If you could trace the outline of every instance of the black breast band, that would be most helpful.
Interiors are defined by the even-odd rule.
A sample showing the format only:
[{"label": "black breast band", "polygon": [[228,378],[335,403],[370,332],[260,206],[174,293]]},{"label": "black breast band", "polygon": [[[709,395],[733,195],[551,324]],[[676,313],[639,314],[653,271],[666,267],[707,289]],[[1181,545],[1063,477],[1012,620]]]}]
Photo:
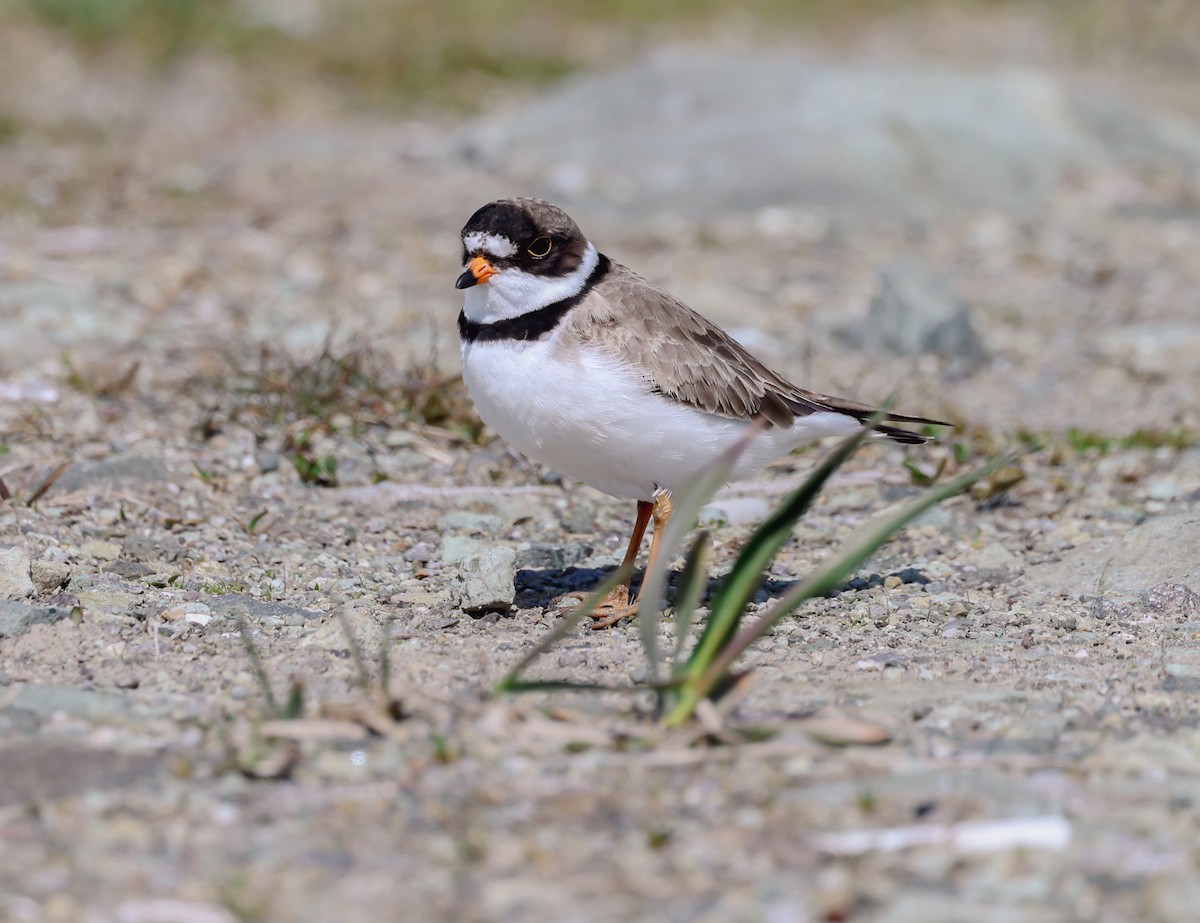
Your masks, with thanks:
[{"label": "black breast band", "polygon": [[464,311],[460,313],[458,320],[460,336],[464,342],[480,342],[506,340],[528,341],[541,339],[556,327],[569,310],[581,302],[600,279],[608,272],[610,263],[607,257],[600,253],[595,269],[589,275],[578,293],[540,308],[515,317],[483,324],[468,320]]}]

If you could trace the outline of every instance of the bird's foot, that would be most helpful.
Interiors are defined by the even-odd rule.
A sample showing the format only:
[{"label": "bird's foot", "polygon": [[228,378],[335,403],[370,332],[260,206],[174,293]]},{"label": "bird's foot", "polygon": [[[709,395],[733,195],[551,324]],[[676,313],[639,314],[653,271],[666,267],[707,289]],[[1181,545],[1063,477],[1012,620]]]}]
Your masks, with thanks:
[{"label": "bird's foot", "polygon": [[[611,627],[626,618],[637,615],[638,605],[630,602],[629,592],[627,587],[617,587],[612,591],[595,607],[588,613],[593,622],[589,627],[595,630]],[[581,593],[568,593],[555,599],[556,604],[570,606],[573,611],[578,611],[587,596]]]},{"label": "bird's foot", "polygon": [[638,605],[627,602],[623,605],[602,605],[593,610],[590,614],[593,623],[588,627],[594,630],[609,628],[626,618],[634,616],[638,613]]}]

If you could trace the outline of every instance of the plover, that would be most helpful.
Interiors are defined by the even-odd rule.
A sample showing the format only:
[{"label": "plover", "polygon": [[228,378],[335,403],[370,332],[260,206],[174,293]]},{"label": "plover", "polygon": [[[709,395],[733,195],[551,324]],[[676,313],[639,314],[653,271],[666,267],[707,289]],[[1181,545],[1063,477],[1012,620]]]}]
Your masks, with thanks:
[{"label": "plover", "polygon": [[[875,410],[869,405],[801,389],[760,362],[726,332],[659,287],[599,252],[564,210],[535,198],[508,198],[487,204],[473,214],[462,230],[464,269],[455,286],[467,292],[459,321],[463,377],[482,419],[521,453],[615,497],[637,500],[637,516],[624,561],[631,569],[650,519],[654,523],[648,567],[653,566],[671,509],[671,496],[754,425],[763,427],[738,458],[730,479],[744,478],[801,445],[825,436],[845,436],[858,431]],[[617,587],[592,615],[598,628],[635,613],[628,581]],[[946,425],[928,418],[890,412],[873,429],[899,443],[922,444],[926,437],[890,423]]]}]

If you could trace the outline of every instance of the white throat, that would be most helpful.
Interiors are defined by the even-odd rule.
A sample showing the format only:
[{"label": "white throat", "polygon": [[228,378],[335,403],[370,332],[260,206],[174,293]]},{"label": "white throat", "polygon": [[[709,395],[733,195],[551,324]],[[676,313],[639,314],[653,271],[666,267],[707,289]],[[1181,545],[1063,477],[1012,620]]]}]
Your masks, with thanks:
[{"label": "white throat", "polygon": [[570,275],[556,278],[534,275],[512,267],[504,269],[492,276],[488,282],[466,289],[464,312],[467,318],[476,323],[485,324],[517,317],[578,294],[598,264],[599,255],[590,241],[579,265]]}]

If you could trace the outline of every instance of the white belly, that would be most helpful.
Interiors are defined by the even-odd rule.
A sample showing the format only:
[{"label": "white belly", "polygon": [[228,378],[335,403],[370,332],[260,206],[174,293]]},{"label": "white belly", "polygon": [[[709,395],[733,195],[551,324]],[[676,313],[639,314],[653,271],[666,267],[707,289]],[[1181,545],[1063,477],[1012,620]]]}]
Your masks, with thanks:
[{"label": "white belly", "polygon": [[[511,445],[529,457],[618,498],[650,500],[658,489],[676,491],[744,433],[747,424],[694,409],[651,392],[647,383],[606,354],[593,348],[555,350],[556,334],[535,342],[481,341],[462,345],[463,375],[481,418]],[[820,413],[801,418],[791,429],[770,428],[754,439],[735,469],[733,479],[745,477],[798,446],[822,436],[849,434],[860,426],[852,417],[835,413]]]}]

